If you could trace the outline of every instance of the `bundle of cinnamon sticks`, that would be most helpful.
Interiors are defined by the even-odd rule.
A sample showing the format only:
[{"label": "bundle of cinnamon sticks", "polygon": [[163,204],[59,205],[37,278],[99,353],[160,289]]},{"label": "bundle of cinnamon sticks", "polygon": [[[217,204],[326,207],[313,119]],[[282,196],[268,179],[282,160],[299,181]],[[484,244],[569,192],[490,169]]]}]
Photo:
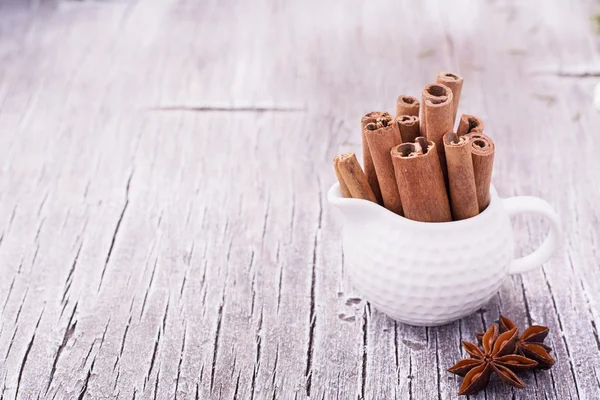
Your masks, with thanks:
[{"label": "bundle of cinnamon sticks", "polygon": [[334,157],[334,168],[344,197],[363,199],[377,203],[397,214],[413,220],[424,222],[445,222],[470,218],[485,210],[490,201],[490,187],[494,156],[494,143],[484,132],[484,123],[474,115],[463,114],[456,124],[456,117],[464,79],[455,73],[439,72],[434,83],[425,86],[420,101],[414,97],[402,94],[397,100],[395,117],[386,112],[371,112],[362,117],[361,123],[364,171],[353,152]]}]

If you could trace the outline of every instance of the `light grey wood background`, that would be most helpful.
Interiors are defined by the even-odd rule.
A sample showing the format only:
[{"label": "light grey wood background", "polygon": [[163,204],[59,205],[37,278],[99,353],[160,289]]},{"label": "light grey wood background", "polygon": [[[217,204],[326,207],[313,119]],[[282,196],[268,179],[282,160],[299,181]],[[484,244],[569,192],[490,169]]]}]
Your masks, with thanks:
[{"label": "light grey wood background", "polygon": [[[552,370],[525,375],[526,390],[514,390],[494,382],[476,399],[600,399],[600,271],[599,266],[600,116],[592,107],[592,88],[600,78],[599,45],[591,19],[598,5],[590,1],[374,1],[252,0],[36,1],[14,0],[0,4],[0,398],[5,399],[455,399],[460,380],[445,371],[461,357],[460,339],[470,340],[501,312],[522,325],[532,322],[548,325],[557,363]],[[539,270],[507,279],[500,292],[482,311],[448,326],[426,329],[399,324],[366,305],[345,278],[340,239],[340,215],[326,204],[325,192],[334,181],[331,159],[337,153],[360,150],[359,116],[371,110],[393,110],[397,94],[417,95],[439,70],[453,70],[466,77],[460,110],[481,116],[498,147],[493,181],[502,195],[533,194],[550,201],[563,217],[567,243],[557,256]],[[514,220],[520,252],[538,246],[548,228],[540,219],[529,217]]]}]

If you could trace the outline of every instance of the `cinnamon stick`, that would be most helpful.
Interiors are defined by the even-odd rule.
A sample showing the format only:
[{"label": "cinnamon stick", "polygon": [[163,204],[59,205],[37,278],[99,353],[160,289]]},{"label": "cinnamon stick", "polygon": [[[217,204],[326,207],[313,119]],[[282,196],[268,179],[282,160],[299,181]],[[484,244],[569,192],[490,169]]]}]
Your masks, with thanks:
[{"label": "cinnamon stick", "polygon": [[352,195],[346,183],[345,182],[340,169],[339,164],[339,157],[341,157],[342,156],[338,156],[334,157],[333,162],[335,173],[340,186],[341,191],[344,198],[352,198]]},{"label": "cinnamon stick", "polygon": [[463,83],[464,79],[460,76],[456,74],[449,72],[439,72],[436,78],[436,82],[443,84],[451,89],[453,96],[453,107],[452,122],[453,126],[456,119],[457,112],[461,95]]},{"label": "cinnamon stick", "polygon": [[365,199],[376,203],[376,199],[364,173],[359,164],[354,153],[345,153],[334,158],[334,164],[336,167],[336,172],[339,171],[341,178],[340,184],[343,181],[346,185],[350,193],[352,198]]},{"label": "cinnamon stick", "polygon": [[483,132],[484,126],[483,121],[474,115],[462,114],[460,119],[458,128],[456,133],[460,136],[473,132]]},{"label": "cinnamon stick", "polygon": [[410,219],[423,222],[447,222],[452,220],[451,210],[441,169],[434,143],[419,136],[414,143],[404,143],[391,149],[391,153],[397,182],[402,200],[405,216]]},{"label": "cinnamon stick", "polygon": [[466,136],[459,137],[455,132],[449,132],[444,137],[444,142],[448,173],[449,185],[449,193],[452,213],[454,220],[460,220],[473,217],[479,213],[477,194],[472,157],[470,147],[470,139]]},{"label": "cinnamon stick", "polygon": [[402,116],[404,115],[419,116],[420,104],[417,98],[410,96],[406,95],[402,95],[398,97],[396,105],[396,117]]},{"label": "cinnamon stick", "polygon": [[378,203],[381,204],[382,200],[381,192],[377,178],[371,155],[365,135],[365,126],[370,123],[380,124],[384,121],[388,122],[392,120],[390,113],[378,111],[374,111],[364,115],[361,119],[362,147],[363,147],[363,162],[365,174]]},{"label": "cinnamon stick", "polygon": [[398,125],[402,141],[402,143],[413,142],[420,134],[420,121],[418,116],[408,115],[402,115],[398,117],[397,116],[396,121]]},{"label": "cinnamon stick", "polygon": [[490,189],[495,147],[493,141],[483,133],[475,132],[468,135],[470,142],[470,148],[472,155],[474,174],[477,191],[477,196],[479,208],[479,213],[486,209],[490,201]]},{"label": "cinnamon stick", "polygon": [[421,124],[421,136],[425,137],[428,141],[434,142],[436,148],[445,182],[447,182],[447,169],[443,141],[443,135],[453,131],[453,94],[450,88],[440,83],[426,85],[422,93],[423,101]]},{"label": "cinnamon stick", "polygon": [[391,148],[401,143],[401,139],[398,124],[393,122],[382,122],[383,127],[375,123],[370,123],[366,125],[364,131],[371,154],[380,188],[384,207],[397,214],[402,215],[402,204],[396,181],[394,170],[390,154]]}]

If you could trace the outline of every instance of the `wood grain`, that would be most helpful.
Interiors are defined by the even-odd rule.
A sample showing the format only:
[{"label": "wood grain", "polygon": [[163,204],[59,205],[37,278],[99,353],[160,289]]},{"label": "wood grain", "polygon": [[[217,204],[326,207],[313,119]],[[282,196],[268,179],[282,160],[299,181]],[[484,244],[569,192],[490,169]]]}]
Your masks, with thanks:
[{"label": "wood grain", "polygon": [[[0,1],[0,399],[22,399],[455,399],[460,380],[445,371],[461,357],[460,340],[468,340],[503,313],[519,324],[538,323],[550,326],[549,343],[558,362],[552,370],[524,376],[527,388],[516,391],[494,382],[474,399],[596,399],[600,397],[600,272],[598,265],[600,239],[599,180],[600,117],[590,104],[597,77],[580,72],[597,71],[598,41],[589,22],[595,2],[493,0],[468,4],[435,0],[420,2],[377,0],[368,4],[356,0],[324,2],[236,1],[45,1]],[[556,207],[564,221],[566,244],[558,256],[536,271],[508,278],[497,296],[481,311],[452,324],[435,328],[416,328],[397,323],[368,306],[347,280],[339,236],[341,217],[326,204],[325,192],[335,179],[329,162],[336,153],[360,152],[358,120],[373,109],[392,111],[399,93],[417,95],[439,70],[454,70],[465,78],[459,111],[481,116],[497,148],[493,182],[502,195],[530,194],[544,197]],[[519,250],[525,253],[541,242],[547,228],[539,219],[525,217],[514,220]],[[584,145],[565,151],[575,136]]]}]

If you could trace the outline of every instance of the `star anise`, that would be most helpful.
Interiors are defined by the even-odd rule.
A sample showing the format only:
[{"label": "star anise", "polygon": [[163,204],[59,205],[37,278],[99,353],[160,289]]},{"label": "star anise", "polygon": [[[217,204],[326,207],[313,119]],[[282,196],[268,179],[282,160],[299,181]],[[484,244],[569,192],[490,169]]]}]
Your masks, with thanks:
[{"label": "star anise", "polygon": [[[534,325],[525,330],[518,339],[515,345],[514,353],[524,356],[537,362],[540,369],[550,369],[556,361],[549,355],[551,348],[543,344],[543,342],[550,330],[544,326]],[[500,333],[506,332],[516,328],[516,326],[513,321],[501,315],[499,319],[499,327]]]},{"label": "star anise", "polygon": [[494,323],[482,337],[483,352],[475,343],[463,341],[462,343],[465,350],[472,357],[461,360],[447,371],[465,377],[459,391],[459,395],[472,394],[486,387],[492,373],[496,373],[502,381],[509,385],[522,389],[526,385],[513,371],[530,369],[537,367],[537,362],[520,355],[512,354],[518,339],[516,327],[499,335],[498,328]]}]

